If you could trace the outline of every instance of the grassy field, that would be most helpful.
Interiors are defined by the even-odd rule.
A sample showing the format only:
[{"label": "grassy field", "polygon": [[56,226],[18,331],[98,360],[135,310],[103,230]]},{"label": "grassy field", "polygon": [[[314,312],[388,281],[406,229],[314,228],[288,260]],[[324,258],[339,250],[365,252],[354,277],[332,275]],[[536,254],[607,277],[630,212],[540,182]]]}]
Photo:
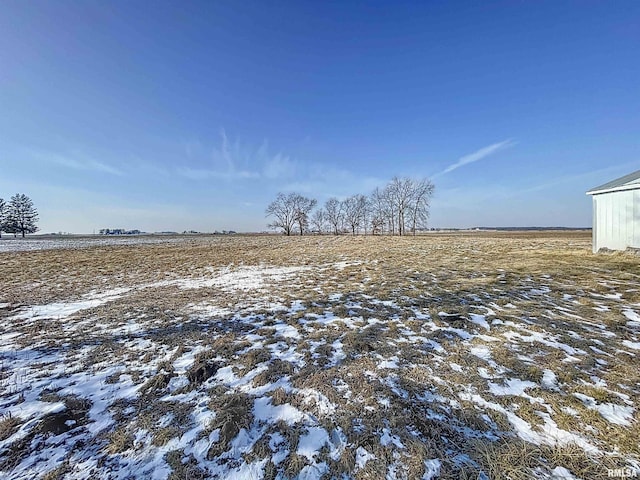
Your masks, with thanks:
[{"label": "grassy field", "polygon": [[446,478],[607,478],[610,470],[640,474],[639,414],[640,372],[640,257],[624,253],[592,255],[589,232],[500,233],[431,234],[415,237],[194,237],[182,242],[0,253],[0,476],[14,479],[95,478],[306,478]]}]

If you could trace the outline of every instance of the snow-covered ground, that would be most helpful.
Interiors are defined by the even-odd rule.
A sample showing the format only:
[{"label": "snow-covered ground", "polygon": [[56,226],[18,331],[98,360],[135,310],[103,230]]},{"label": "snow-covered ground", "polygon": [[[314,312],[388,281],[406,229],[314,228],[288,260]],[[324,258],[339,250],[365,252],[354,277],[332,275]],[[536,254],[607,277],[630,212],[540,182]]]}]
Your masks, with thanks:
[{"label": "snow-covered ground", "polygon": [[155,235],[115,236],[65,236],[44,238],[36,236],[31,236],[24,238],[15,238],[5,234],[0,240],[0,253],[8,252],[32,251],[58,249],[81,249],[93,247],[138,245],[168,243],[177,243],[187,241],[198,237],[182,236]]},{"label": "snow-covered ground", "polygon": [[454,478],[474,471],[477,478],[490,478],[494,470],[480,446],[495,449],[497,459],[508,445],[524,445],[541,458],[530,471],[538,478],[605,478],[611,465],[639,474],[638,435],[640,328],[639,278],[632,274],[585,284],[568,277],[557,278],[545,273],[507,277],[505,270],[479,275],[472,289],[456,271],[405,270],[402,279],[376,258],[345,259],[337,262],[209,267],[206,274],[97,290],[43,305],[15,305],[0,299],[0,474],[12,479],[53,478],[231,478],[243,479],[276,478]]}]

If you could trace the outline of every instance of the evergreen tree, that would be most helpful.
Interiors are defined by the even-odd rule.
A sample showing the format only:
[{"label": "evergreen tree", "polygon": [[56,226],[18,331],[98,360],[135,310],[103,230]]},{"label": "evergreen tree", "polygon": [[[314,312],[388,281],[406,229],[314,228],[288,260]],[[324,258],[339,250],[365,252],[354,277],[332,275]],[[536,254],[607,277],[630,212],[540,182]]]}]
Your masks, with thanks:
[{"label": "evergreen tree", "polygon": [[38,229],[36,225],[38,218],[38,214],[36,209],[33,204],[32,200],[24,194],[15,194],[11,199],[9,204],[5,222],[3,227],[6,232],[15,234],[20,233],[24,239],[26,233],[35,233]]}]

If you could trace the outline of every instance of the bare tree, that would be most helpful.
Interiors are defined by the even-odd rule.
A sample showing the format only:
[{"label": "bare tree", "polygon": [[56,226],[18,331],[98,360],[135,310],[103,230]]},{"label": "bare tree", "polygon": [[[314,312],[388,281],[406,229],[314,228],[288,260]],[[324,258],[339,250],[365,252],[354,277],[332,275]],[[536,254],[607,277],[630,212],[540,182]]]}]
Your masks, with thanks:
[{"label": "bare tree", "polygon": [[385,211],[385,221],[387,225],[388,232],[393,235],[395,234],[396,230],[396,209],[392,193],[391,185],[387,184],[382,192],[382,197],[384,201]]},{"label": "bare tree", "polygon": [[370,221],[373,234],[384,234],[384,227],[388,214],[388,203],[386,200],[384,191],[377,187],[370,196],[369,202],[370,212]]},{"label": "bare tree", "polygon": [[343,218],[342,205],[340,201],[333,197],[326,201],[324,209],[327,222],[333,227],[333,234],[338,235],[342,227],[343,222]]},{"label": "bare tree", "polygon": [[2,236],[2,231],[3,231],[5,227],[6,217],[6,203],[4,199],[0,198],[0,239]]},{"label": "bare tree", "polygon": [[399,235],[403,235],[405,232],[406,223],[405,223],[407,211],[410,208],[413,191],[413,181],[408,178],[402,178],[394,177],[388,185],[387,187],[390,200],[394,208],[396,217],[396,223]]},{"label": "bare tree", "polygon": [[345,227],[349,227],[351,230],[354,236],[356,232],[356,229],[359,225],[359,218],[357,214],[357,208],[355,198],[355,196],[351,196],[341,201],[341,209],[343,213],[343,216]]},{"label": "bare tree", "polygon": [[367,227],[369,212],[369,203],[368,199],[365,195],[357,194],[356,199],[357,210],[359,218],[359,225],[363,228],[365,236],[367,232]]},{"label": "bare tree", "polygon": [[354,195],[347,198],[342,202],[342,209],[344,213],[344,220],[347,226],[349,226],[354,236],[357,233],[362,225],[365,217],[366,203],[366,198],[362,195]]},{"label": "bare tree", "polygon": [[361,205],[361,225],[363,232],[365,236],[369,233],[369,228],[371,225],[371,203],[369,197],[364,195],[358,195],[362,198],[360,199]]},{"label": "bare tree", "polygon": [[282,228],[285,235],[289,236],[296,222],[296,210],[294,202],[294,194],[293,193],[286,195],[282,193],[278,193],[277,198],[266,207],[266,216],[273,216],[274,218],[272,222],[268,226],[273,229]]},{"label": "bare tree", "polygon": [[418,227],[425,227],[429,216],[430,201],[434,191],[434,185],[428,178],[413,181],[413,188],[410,209],[410,214],[411,230],[415,236]]},{"label": "bare tree", "polygon": [[307,229],[309,221],[309,214],[318,202],[314,199],[308,198],[298,194],[293,194],[293,201],[295,213],[294,214],[295,221],[298,225],[300,234],[302,236],[305,229]]},{"label": "bare tree", "polygon": [[310,222],[312,229],[320,234],[324,232],[326,224],[326,216],[325,211],[322,207],[313,212],[310,218]]}]

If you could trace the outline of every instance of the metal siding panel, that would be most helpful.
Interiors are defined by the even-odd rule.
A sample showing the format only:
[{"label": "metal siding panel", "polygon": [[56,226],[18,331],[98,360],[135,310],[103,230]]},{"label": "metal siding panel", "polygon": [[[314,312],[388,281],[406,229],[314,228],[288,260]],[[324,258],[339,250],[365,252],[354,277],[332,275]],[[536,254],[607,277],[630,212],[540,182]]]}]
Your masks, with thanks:
[{"label": "metal siding panel", "polygon": [[615,192],[619,194],[616,197],[616,208],[618,221],[618,225],[617,232],[615,232],[617,241],[617,247],[620,251],[626,249],[627,243],[627,223],[626,219],[627,215],[626,212],[627,204],[625,192]]},{"label": "metal siding panel", "polygon": [[604,235],[602,238],[602,246],[604,247],[611,248],[611,224],[612,220],[611,215],[611,197],[605,193],[604,199],[604,208],[605,212],[604,219],[605,222]]},{"label": "metal siding panel", "polygon": [[598,247],[598,250],[604,247],[604,239],[606,235],[606,216],[605,201],[602,195],[598,195],[598,212],[597,216],[598,230],[598,239],[597,243]]},{"label": "metal siding panel", "polygon": [[624,191],[624,208],[625,234],[624,238],[625,242],[625,249],[631,247],[633,244],[633,233],[634,211],[634,195],[632,190]]},{"label": "metal siding panel", "polygon": [[605,229],[604,244],[603,246],[611,249],[615,248],[613,241],[613,226],[615,222],[615,219],[613,215],[613,202],[611,198],[611,193],[604,194],[604,207],[607,213],[605,216],[606,227]]},{"label": "metal siding panel", "polygon": [[603,207],[605,212],[604,217],[604,234],[602,237],[602,246],[607,248],[611,248],[611,223],[613,220],[611,217],[611,196],[606,194],[602,197],[603,203]]},{"label": "metal siding panel", "polygon": [[615,192],[619,194],[613,197],[613,204],[614,214],[616,219],[615,228],[612,232],[615,248],[622,251],[625,247],[625,214],[624,195],[618,195],[624,192]]},{"label": "metal siding panel", "polygon": [[608,239],[607,237],[608,248],[613,249],[618,249],[618,241],[616,233],[619,229],[619,221],[618,210],[616,207],[617,203],[615,195],[613,193],[607,195],[608,205]]},{"label": "metal siding panel", "polygon": [[601,204],[602,226],[600,238],[600,248],[608,247],[609,229],[609,218],[608,197],[604,194],[601,199]]},{"label": "metal siding panel", "polygon": [[629,203],[627,211],[628,211],[628,247],[634,247],[635,245],[635,191],[629,191]]},{"label": "metal siding panel", "polygon": [[610,237],[610,241],[613,249],[619,249],[619,238],[617,234],[620,229],[620,211],[618,207],[619,205],[619,199],[614,195],[610,195],[612,220],[611,224]]},{"label": "metal siding panel", "polygon": [[632,227],[633,221],[633,191],[627,190],[628,191],[616,192],[612,195],[614,202],[613,206],[615,210],[614,213],[617,220],[613,233],[615,240],[613,243],[616,250],[626,250],[632,243],[633,231]]},{"label": "metal siding panel", "polygon": [[603,248],[607,246],[608,228],[608,215],[607,200],[606,195],[601,195],[599,199],[599,222],[600,226],[599,239],[599,249]]},{"label": "metal siding panel", "polygon": [[633,231],[632,246],[635,248],[640,248],[640,190],[633,190]]},{"label": "metal siding panel", "polygon": [[615,192],[614,201],[614,205],[617,221],[617,228],[613,233],[615,237],[616,250],[625,250],[627,246],[627,197],[626,192],[622,192]]},{"label": "metal siding panel", "polygon": [[598,248],[598,217],[599,219],[598,212],[598,195],[593,195],[592,198],[592,252],[597,254]]},{"label": "metal siding panel", "polygon": [[598,250],[604,247],[604,238],[606,235],[606,212],[603,195],[599,195],[598,198]]}]

